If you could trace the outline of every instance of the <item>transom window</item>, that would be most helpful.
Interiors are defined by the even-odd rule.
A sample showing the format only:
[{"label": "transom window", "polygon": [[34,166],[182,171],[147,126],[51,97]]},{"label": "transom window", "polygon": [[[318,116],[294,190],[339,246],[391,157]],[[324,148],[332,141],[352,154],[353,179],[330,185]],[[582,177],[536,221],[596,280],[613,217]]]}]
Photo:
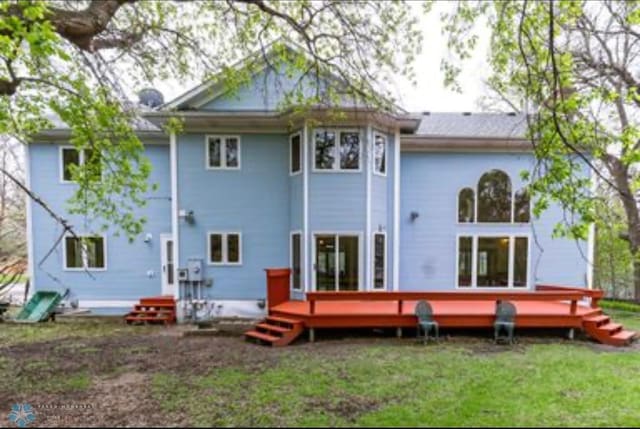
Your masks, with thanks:
[{"label": "transom window", "polygon": [[360,166],[361,148],[360,135],[359,131],[347,130],[317,129],[314,132],[314,170],[355,171],[360,171]]},{"label": "transom window", "polygon": [[481,288],[513,288],[528,287],[529,247],[529,238],[525,236],[513,236],[506,235],[502,236],[458,236],[457,287],[464,288],[474,287]]},{"label": "transom window", "polygon": [[374,173],[381,175],[386,175],[387,151],[387,140],[385,136],[381,134],[375,133],[374,136]]},{"label": "transom window", "polygon": [[236,232],[211,232],[208,236],[208,259],[210,264],[215,265],[238,265],[242,264],[242,238],[240,233]]},{"label": "transom window", "polygon": [[240,136],[234,136],[208,135],[210,136],[206,136],[206,167],[209,169],[240,169]]},{"label": "transom window", "polygon": [[290,138],[290,173],[295,174],[301,172],[302,164],[301,133],[295,133]]},{"label": "transom window", "polygon": [[530,201],[529,194],[526,189],[521,189],[513,193],[510,177],[502,170],[491,170],[480,177],[477,186],[477,193],[470,187],[463,188],[458,194],[458,222],[463,223],[512,223],[530,223]]},{"label": "transom window", "polygon": [[106,269],[106,253],[105,238],[102,236],[66,236],[64,242],[64,265],[66,270],[102,270]]},{"label": "transom window", "polygon": [[78,150],[73,147],[62,147],[60,154],[61,176],[60,181],[70,183],[75,181],[74,175],[76,174],[75,170],[80,167],[85,167],[87,175],[91,180],[99,180],[102,175],[102,167],[100,153],[91,149]]}]

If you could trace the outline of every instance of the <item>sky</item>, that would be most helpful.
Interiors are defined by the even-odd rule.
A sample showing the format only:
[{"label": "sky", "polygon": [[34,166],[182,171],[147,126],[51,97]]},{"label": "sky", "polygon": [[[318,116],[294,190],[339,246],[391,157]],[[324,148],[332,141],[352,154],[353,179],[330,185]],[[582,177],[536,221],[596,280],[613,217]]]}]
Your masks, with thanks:
[{"label": "sky", "polygon": [[[479,111],[477,103],[482,96],[487,94],[484,83],[485,79],[489,77],[489,67],[487,62],[489,30],[480,28],[478,34],[480,38],[472,58],[466,60],[459,81],[462,90],[461,94],[444,87],[443,80],[443,74],[440,70],[441,60],[447,56],[446,38],[442,34],[441,13],[451,8],[456,3],[452,2],[441,1],[436,3],[430,13],[426,17],[422,13],[421,24],[424,39],[423,49],[414,66],[417,73],[417,86],[413,87],[406,79],[399,79],[397,83],[397,93],[398,103],[408,111],[454,112]],[[411,6],[415,9],[419,7],[421,2],[414,2]]]}]

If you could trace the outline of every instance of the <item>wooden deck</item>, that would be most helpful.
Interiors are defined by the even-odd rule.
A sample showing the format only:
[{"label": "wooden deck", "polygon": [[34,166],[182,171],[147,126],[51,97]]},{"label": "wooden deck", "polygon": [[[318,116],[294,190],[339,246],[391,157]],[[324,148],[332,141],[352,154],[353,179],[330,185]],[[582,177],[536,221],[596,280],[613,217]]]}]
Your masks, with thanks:
[{"label": "wooden deck", "polygon": [[[307,301],[288,301],[272,308],[270,314],[287,318],[294,318],[302,321],[306,328],[394,327],[416,327],[415,310],[416,301],[403,301],[401,311],[399,311],[397,302],[387,301],[323,301],[315,303],[315,312],[311,314],[311,303]],[[599,310],[586,305],[577,305],[575,314],[570,313],[571,304],[562,302],[530,301],[516,301],[517,314],[516,323],[518,327],[554,327],[581,328],[583,317],[599,314]],[[481,328],[492,327],[495,320],[495,301],[468,301],[464,300],[446,301],[430,301],[434,311],[434,317],[441,327],[472,328]]]},{"label": "wooden deck", "polygon": [[289,344],[307,329],[313,341],[315,328],[415,328],[417,321],[415,314],[416,303],[420,300],[428,301],[433,309],[433,316],[441,328],[494,328],[496,301],[504,300],[515,304],[517,312],[515,323],[517,328],[557,328],[580,329],[599,342],[619,346],[629,344],[635,337],[635,332],[627,331],[604,315],[598,304],[603,295],[603,291],[552,285],[539,285],[533,290],[460,290],[445,292],[393,292],[389,291],[327,292],[307,292],[304,300],[292,300],[290,296],[289,269],[267,269],[267,298],[268,316],[252,330],[245,333],[246,337],[263,343],[280,346]]}]

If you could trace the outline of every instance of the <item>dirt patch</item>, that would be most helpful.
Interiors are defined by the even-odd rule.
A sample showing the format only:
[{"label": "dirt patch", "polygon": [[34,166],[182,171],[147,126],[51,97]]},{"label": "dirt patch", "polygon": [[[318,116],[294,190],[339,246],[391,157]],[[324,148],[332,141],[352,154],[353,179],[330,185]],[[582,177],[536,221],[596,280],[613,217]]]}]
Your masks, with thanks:
[{"label": "dirt patch", "polygon": [[351,423],[356,422],[361,415],[377,410],[380,405],[380,401],[367,397],[350,395],[352,396],[344,397],[334,400],[328,398],[322,399],[316,399],[307,403],[305,407],[305,410],[315,412],[320,411],[326,414],[332,414],[342,418]]}]

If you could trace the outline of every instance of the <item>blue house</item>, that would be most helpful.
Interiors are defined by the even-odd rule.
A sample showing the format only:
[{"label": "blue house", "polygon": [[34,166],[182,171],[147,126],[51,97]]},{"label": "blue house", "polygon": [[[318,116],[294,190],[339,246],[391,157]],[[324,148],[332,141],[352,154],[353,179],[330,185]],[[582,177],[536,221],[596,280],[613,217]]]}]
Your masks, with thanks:
[{"label": "blue house", "polygon": [[[268,67],[256,74],[251,83],[232,95],[205,83],[157,109],[141,111],[144,120],[138,131],[153,169],[150,180],[158,185],[138,212],[148,219],[144,233],[132,243],[110,231],[96,235],[89,220],[73,215],[66,216],[80,236],[91,236],[84,246],[71,236],[65,237],[48,258],[44,258],[62,228],[42,209],[30,201],[28,212],[29,260],[33,290],[71,290],[81,306],[103,313],[124,313],[142,296],[168,295],[200,302],[203,313],[219,316],[255,316],[264,313],[265,287],[264,268],[291,267],[291,296],[302,299],[308,291],[529,290],[542,283],[592,287],[593,235],[587,243],[551,237],[555,224],[563,219],[563,211],[554,205],[539,218],[532,217],[530,200],[520,172],[533,170],[536,162],[526,135],[526,120],[522,115],[383,111],[362,108],[354,104],[342,106],[339,118],[320,108],[308,108],[303,116],[278,108],[291,81]],[[28,147],[29,185],[61,214],[75,187],[67,172],[68,166],[84,162],[85,155],[67,144],[68,131],[61,122],[56,128],[40,134]],[[169,117],[180,117],[185,125],[182,133],[167,135],[159,128]]]}]

